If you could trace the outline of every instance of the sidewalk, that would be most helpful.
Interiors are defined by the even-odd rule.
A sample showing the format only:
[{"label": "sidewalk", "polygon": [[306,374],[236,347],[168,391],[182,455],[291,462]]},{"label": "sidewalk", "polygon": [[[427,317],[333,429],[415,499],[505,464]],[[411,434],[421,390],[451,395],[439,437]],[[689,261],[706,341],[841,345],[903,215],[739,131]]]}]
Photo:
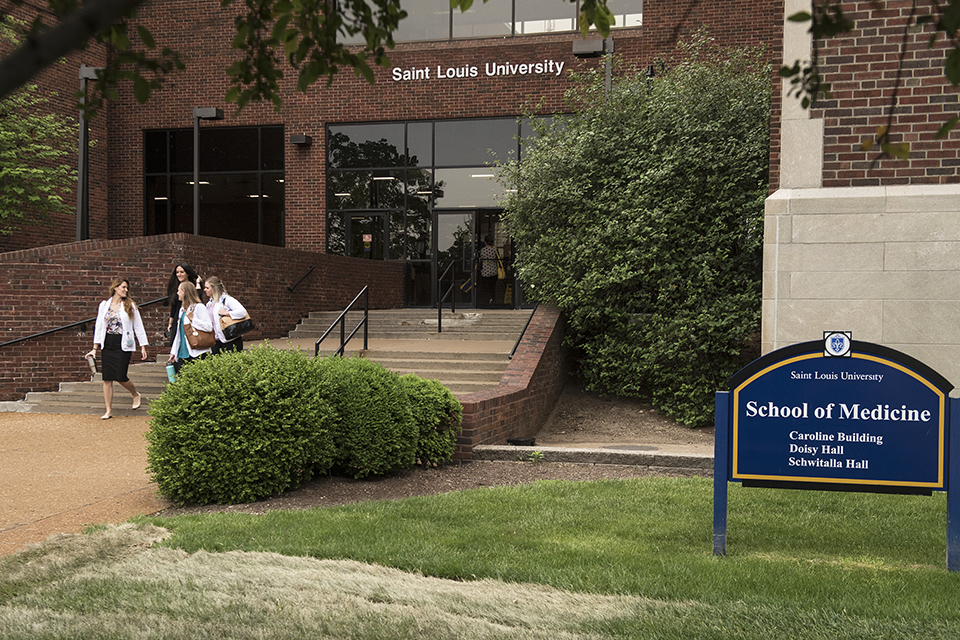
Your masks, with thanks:
[{"label": "sidewalk", "polygon": [[[146,413],[132,417],[115,417],[104,422],[99,416],[16,412],[0,412],[0,556],[13,553],[58,533],[79,533],[86,525],[108,523],[117,524],[137,515],[153,514],[172,505],[159,497],[147,473],[146,441],[144,435],[148,429]],[[536,450],[546,454],[551,461],[594,464],[628,464],[660,468],[681,468],[699,472],[713,471],[711,447],[628,444],[620,445],[581,443],[574,446],[553,446],[546,442],[534,447],[491,446],[477,447],[476,459],[513,461]]]},{"label": "sidewalk", "polygon": [[88,524],[120,523],[135,515],[156,513],[171,504],[157,497],[155,488],[146,472],[146,442],[143,435],[147,430],[147,416],[117,417],[104,421],[97,416],[0,412],[0,556],[16,552],[28,544],[41,542],[56,533],[78,533]]}]

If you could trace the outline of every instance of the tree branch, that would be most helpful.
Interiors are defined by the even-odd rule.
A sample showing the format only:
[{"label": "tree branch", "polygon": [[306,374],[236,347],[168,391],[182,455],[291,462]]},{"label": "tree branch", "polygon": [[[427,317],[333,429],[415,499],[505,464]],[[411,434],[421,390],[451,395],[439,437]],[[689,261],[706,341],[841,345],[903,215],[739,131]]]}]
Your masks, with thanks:
[{"label": "tree branch", "polygon": [[82,5],[78,10],[67,15],[54,27],[39,33],[29,33],[19,48],[0,62],[0,99],[8,95],[58,59],[76,49],[82,49],[92,37],[118,20],[130,15],[144,0],[97,0]]}]

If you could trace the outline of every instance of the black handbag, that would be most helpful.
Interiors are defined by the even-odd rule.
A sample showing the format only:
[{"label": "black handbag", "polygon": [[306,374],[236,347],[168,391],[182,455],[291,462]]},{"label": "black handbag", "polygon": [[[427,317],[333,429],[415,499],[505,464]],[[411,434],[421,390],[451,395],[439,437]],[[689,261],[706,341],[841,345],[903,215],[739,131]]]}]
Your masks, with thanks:
[{"label": "black handbag", "polygon": [[221,319],[221,325],[224,336],[227,341],[231,341],[255,329],[256,328],[249,316],[243,319],[226,324],[224,320],[229,320],[227,316]]}]

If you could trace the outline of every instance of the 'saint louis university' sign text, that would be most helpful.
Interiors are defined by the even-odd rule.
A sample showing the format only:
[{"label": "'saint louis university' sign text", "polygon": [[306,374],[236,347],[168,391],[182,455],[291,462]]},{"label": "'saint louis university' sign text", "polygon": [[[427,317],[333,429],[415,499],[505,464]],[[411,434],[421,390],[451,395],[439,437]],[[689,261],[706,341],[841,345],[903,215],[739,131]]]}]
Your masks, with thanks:
[{"label": "'saint louis university' sign text", "polygon": [[404,68],[396,67],[391,70],[392,81],[399,82],[477,78],[483,75],[489,77],[499,77],[541,75],[560,76],[565,66],[565,62],[548,59],[539,61],[516,63],[511,62],[501,63],[488,62],[484,64],[482,70],[477,66],[468,64],[455,67],[442,65]]}]

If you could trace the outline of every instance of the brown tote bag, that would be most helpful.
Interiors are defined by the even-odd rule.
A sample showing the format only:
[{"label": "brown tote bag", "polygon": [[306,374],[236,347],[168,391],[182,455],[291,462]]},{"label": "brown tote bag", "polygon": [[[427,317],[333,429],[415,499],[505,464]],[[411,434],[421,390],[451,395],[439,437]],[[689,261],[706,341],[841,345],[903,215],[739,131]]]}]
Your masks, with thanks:
[{"label": "brown tote bag", "polygon": [[193,312],[186,314],[191,321],[189,327],[184,329],[187,341],[191,348],[195,350],[199,350],[212,348],[215,344],[215,336],[213,331],[202,331],[195,328],[193,322]]}]

